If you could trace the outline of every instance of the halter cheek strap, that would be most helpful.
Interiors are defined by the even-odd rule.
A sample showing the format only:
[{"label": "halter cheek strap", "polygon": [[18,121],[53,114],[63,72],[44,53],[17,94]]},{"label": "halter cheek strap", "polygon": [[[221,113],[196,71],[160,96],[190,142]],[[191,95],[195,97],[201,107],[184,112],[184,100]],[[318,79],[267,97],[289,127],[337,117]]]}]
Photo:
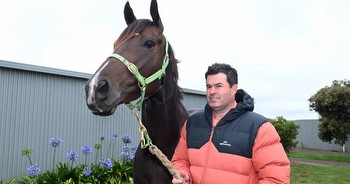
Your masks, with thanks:
[{"label": "halter cheek strap", "polygon": [[[168,42],[166,39],[165,54],[161,69],[156,72],[150,76],[146,78],[142,76],[139,72],[137,67],[122,56],[118,54],[113,54],[109,56],[117,59],[125,65],[128,69],[135,77],[138,81],[141,92],[141,99],[134,104],[129,103],[131,102],[126,103],[127,107],[132,111],[135,107],[139,112],[144,100],[145,100],[146,86],[150,83],[157,79],[161,79],[161,77],[165,75],[165,71],[169,63],[168,48]],[[135,115],[139,123],[140,127],[139,131],[141,135],[141,139],[140,143],[142,150],[149,146],[149,151],[158,158],[173,176],[183,181],[184,184],[184,180],[180,174],[175,168],[172,164],[156,145],[153,145],[146,128],[145,128],[136,112],[134,112],[134,116]]]},{"label": "halter cheek strap", "polygon": [[169,63],[168,48],[168,42],[166,39],[165,51],[165,55],[163,61],[162,68],[150,76],[146,78],[142,76],[139,72],[137,67],[122,56],[118,54],[113,53],[110,57],[115,58],[122,62],[135,77],[138,81],[140,90],[141,90],[140,100],[138,101],[134,104],[130,103],[131,102],[126,103],[127,107],[131,110],[132,110],[137,107],[137,110],[140,110],[144,100],[145,100],[146,88],[147,85],[157,79],[161,79],[161,77],[165,75],[165,71]]}]

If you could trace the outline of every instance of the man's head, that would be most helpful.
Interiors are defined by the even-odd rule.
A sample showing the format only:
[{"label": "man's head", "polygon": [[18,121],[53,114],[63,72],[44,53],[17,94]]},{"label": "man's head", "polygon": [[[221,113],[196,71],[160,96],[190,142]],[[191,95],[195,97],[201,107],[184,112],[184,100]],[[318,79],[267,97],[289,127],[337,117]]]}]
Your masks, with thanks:
[{"label": "man's head", "polygon": [[227,82],[228,82],[231,88],[233,84],[238,84],[238,75],[236,69],[232,68],[230,65],[222,63],[215,63],[210,66],[209,66],[207,71],[205,74],[205,79],[207,79],[207,76],[210,75],[214,75],[219,73],[223,73],[226,74],[227,78]]},{"label": "man's head", "polygon": [[236,106],[235,95],[237,91],[237,71],[228,64],[220,64],[216,63],[208,67],[208,71],[205,73],[206,83],[206,95],[208,104],[215,112],[219,112],[225,113]]}]

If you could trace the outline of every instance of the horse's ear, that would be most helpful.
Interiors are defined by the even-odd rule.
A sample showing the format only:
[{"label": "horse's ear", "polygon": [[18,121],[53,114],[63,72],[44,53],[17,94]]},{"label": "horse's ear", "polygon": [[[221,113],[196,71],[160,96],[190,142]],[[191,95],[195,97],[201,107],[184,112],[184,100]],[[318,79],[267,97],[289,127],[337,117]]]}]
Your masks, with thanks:
[{"label": "horse's ear", "polygon": [[132,23],[136,20],[136,18],[131,7],[130,6],[129,2],[128,1],[125,5],[124,10],[124,17],[127,24],[128,25]]},{"label": "horse's ear", "polygon": [[162,34],[164,28],[159,15],[157,2],[156,0],[152,0],[151,3],[150,11],[152,19],[156,26],[158,26],[159,29]]}]

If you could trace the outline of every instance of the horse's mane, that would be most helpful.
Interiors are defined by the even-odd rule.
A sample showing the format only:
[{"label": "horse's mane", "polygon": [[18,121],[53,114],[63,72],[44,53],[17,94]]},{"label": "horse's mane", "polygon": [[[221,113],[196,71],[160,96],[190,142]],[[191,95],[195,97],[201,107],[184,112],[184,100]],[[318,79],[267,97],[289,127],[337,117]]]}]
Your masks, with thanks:
[{"label": "horse's mane", "polygon": [[168,52],[169,56],[169,64],[167,73],[170,72],[171,72],[171,74],[172,78],[168,77],[168,80],[166,76],[165,82],[167,82],[172,83],[169,88],[165,89],[166,90],[165,93],[169,95],[167,96],[170,97],[170,95],[174,95],[176,98],[183,99],[183,90],[178,85],[178,80],[179,76],[178,71],[178,67],[177,65],[179,62],[180,61],[175,58],[174,52],[172,48],[170,42],[169,44],[169,48]]}]

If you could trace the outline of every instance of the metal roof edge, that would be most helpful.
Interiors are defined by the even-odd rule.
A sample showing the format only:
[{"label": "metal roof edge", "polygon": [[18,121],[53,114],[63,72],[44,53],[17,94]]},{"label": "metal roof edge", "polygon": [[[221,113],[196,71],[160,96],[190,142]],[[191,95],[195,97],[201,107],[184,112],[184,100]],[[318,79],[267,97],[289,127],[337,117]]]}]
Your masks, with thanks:
[{"label": "metal roof edge", "polygon": [[205,91],[190,89],[186,88],[182,88],[184,92],[189,94],[204,95],[205,96],[206,95]]},{"label": "metal roof edge", "polygon": [[15,69],[29,71],[57,75],[67,76],[79,78],[88,79],[93,75],[91,74],[85,73],[72,71],[60,69],[53,68],[41,66],[34,65],[28,64],[20,63],[9,61],[0,60],[0,67]]}]

